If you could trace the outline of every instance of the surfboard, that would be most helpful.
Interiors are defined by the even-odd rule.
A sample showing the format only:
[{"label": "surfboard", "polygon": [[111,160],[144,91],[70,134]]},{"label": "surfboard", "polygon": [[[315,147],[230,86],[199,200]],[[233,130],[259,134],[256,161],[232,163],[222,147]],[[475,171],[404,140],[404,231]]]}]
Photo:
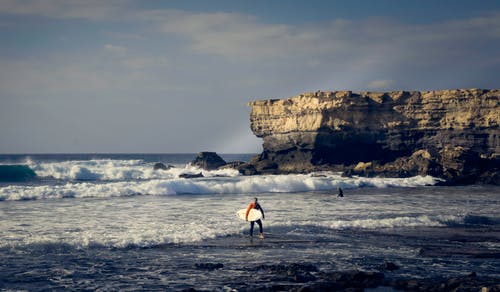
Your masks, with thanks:
[{"label": "surfboard", "polygon": [[[248,221],[256,221],[262,218],[262,212],[256,209],[251,209],[248,216]],[[236,215],[237,217],[245,221],[246,209],[242,209],[238,211],[237,210]]]}]

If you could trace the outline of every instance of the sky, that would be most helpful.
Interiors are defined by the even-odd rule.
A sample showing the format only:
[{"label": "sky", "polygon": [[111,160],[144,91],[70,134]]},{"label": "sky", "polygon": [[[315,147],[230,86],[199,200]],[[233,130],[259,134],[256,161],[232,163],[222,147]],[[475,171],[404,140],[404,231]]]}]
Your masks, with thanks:
[{"label": "sky", "polygon": [[283,98],[319,90],[384,91],[395,90],[431,90],[455,88],[500,88],[500,1],[422,0],[251,0],[165,0],[86,0],[1,0],[0,5],[0,153],[185,153],[215,151],[221,153],[259,153],[262,142],[251,133],[247,102],[258,99]]}]

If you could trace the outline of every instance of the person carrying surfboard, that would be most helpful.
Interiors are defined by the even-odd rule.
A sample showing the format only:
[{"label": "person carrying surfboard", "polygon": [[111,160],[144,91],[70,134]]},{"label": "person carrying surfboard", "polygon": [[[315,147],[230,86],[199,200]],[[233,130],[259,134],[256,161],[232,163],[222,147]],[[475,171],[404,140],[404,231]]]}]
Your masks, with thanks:
[{"label": "person carrying surfboard", "polygon": [[[262,219],[265,219],[264,211],[258,202],[258,198],[255,197],[253,201],[248,206],[245,215],[245,220],[248,221],[248,216],[250,212],[251,209],[255,209],[259,210],[262,214]],[[259,226],[259,238],[262,239],[264,238],[263,231],[262,222],[259,218],[259,220],[253,221],[250,222],[250,235],[252,238],[253,234],[254,224],[256,222]]]}]

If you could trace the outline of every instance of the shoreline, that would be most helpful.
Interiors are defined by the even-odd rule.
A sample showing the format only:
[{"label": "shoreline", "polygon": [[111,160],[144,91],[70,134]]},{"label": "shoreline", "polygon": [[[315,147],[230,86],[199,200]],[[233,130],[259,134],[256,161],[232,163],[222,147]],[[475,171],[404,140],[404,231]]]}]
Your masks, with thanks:
[{"label": "shoreline", "polygon": [[[490,276],[485,275],[479,271],[465,270],[461,273],[449,273],[445,275],[427,277],[420,275],[407,276],[407,273],[416,269],[399,262],[393,262],[381,259],[370,268],[359,269],[336,269],[332,267],[325,267],[324,263],[311,261],[301,262],[290,262],[282,260],[263,264],[256,263],[235,267],[234,264],[222,262],[205,262],[195,264],[196,268],[214,274],[230,273],[232,269],[246,271],[245,274],[253,274],[261,280],[251,283],[235,283],[224,286],[239,291],[369,291],[399,291],[403,290],[424,291],[448,291],[453,290],[478,291],[500,291],[500,277]],[[436,258],[459,257],[465,259],[486,261],[491,260],[495,261],[500,258],[500,249],[492,250],[484,247],[475,249],[462,248],[462,244],[474,245],[482,241],[500,242],[500,228],[484,226],[477,228],[462,227],[458,228],[442,227],[396,228],[385,229],[381,231],[363,231],[359,236],[367,239],[373,237],[381,239],[389,237],[395,237],[405,236],[407,241],[415,239],[413,248],[420,249],[419,257]],[[283,238],[278,234],[272,233],[263,240],[251,239],[244,235],[223,237],[203,241],[191,245],[195,248],[206,249],[238,249],[244,251],[250,249],[277,249],[284,248],[282,244],[291,249],[306,249],[311,246],[321,245],[325,249],[329,249],[331,244],[338,241],[334,239],[307,238],[287,235]],[[203,285],[194,285],[188,291],[206,291]],[[343,233],[350,231],[339,231],[339,239]],[[248,279],[252,279],[252,275],[247,275]],[[429,244],[433,239],[436,244]],[[416,268],[425,269],[424,265]]]}]

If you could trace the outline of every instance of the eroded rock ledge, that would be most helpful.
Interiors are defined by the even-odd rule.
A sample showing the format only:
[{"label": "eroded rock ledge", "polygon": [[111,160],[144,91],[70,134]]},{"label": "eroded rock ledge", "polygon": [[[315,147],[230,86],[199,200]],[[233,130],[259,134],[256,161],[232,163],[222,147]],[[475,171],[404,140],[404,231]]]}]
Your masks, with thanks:
[{"label": "eroded rock ledge", "polygon": [[428,174],[446,179],[449,183],[473,183],[482,182],[500,184],[500,105],[500,90],[468,89],[459,90],[374,92],[326,91],[307,93],[284,99],[263,100],[251,102],[251,128],[254,134],[263,139],[263,152],[250,163],[258,173],[292,173],[322,170],[337,170],[349,174],[403,177]]}]

